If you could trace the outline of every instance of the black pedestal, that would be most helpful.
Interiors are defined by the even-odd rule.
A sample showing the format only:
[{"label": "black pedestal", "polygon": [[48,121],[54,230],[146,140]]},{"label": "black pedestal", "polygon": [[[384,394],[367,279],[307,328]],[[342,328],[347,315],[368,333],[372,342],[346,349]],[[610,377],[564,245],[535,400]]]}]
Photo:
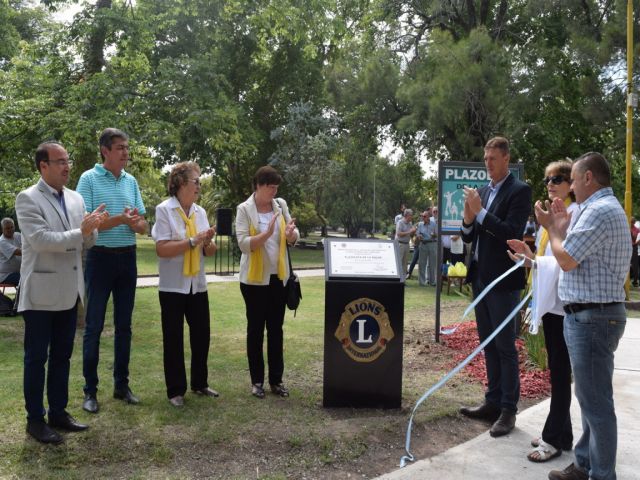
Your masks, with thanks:
[{"label": "black pedestal", "polygon": [[328,280],[326,284],[325,309],[323,407],[333,407],[400,408],[402,383],[404,283],[395,281]]}]

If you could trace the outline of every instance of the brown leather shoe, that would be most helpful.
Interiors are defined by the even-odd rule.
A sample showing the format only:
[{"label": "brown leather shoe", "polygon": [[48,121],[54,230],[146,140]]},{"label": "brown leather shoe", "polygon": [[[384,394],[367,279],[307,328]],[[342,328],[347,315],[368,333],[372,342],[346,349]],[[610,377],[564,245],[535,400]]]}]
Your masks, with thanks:
[{"label": "brown leather shoe", "polygon": [[516,421],[516,414],[507,410],[503,409],[499,417],[492,426],[490,430],[490,435],[493,437],[498,437],[503,436],[507,434],[512,431],[515,425]]},{"label": "brown leather shoe", "polygon": [[553,470],[549,472],[548,476],[549,480],[589,480],[589,475],[573,463],[561,471],[557,470]]},{"label": "brown leather shoe", "polygon": [[459,411],[461,414],[471,418],[478,419],[487,420],[493,422],[497,420],[500,415],[501,411],[499,407],[489,403],[485,402],[477,407],[462,407]]}]

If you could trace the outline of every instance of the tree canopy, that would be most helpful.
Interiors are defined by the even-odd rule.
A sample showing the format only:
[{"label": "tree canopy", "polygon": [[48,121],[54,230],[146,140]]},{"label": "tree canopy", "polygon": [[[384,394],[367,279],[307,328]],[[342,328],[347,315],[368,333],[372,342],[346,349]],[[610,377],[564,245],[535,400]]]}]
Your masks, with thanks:
[{"label": "tree canopy", "polygon": [[[39,142],[53,137],[67,146],[74,160],[72,187],[82,171],[99,161],[96,136],[105,126],[116,126],[130,133],[134,154],[132,163],[148,204],[163,197],[162,169],[180,160],[195,160],[211,178],[212,200],[231,207],[251,193],[250,180],[256,168],[269,162],[284,172],[283,195],[302,210],[308,223],[344,226],[353,235],[383,220],[389,224],[402,201],[421,210],[435,200],[435,183],[424,179],[424,163],[452,160],[481,161],[483,144],[497,133],[512,139],[513,159],[522,161],[537,198],[541,198],[543,168],[548,162],[594,150],[602,151],[613,165],[616,195],[623,195],[625,115],[626,0],[415,0],[303,0],[99,0],[83,4],[68,26],[53,19],[52,12],[66,9],[75,0],[3,0],[0,5],[0,209],[11,214],[14,194],[34,180],[33,151]],[[640,0],[634,0],[635,45],[639,44]],[[379,153],[392,144],[400,149],[400,155],[392,158]],[[636,162],[634,181],[640,180]]]}]

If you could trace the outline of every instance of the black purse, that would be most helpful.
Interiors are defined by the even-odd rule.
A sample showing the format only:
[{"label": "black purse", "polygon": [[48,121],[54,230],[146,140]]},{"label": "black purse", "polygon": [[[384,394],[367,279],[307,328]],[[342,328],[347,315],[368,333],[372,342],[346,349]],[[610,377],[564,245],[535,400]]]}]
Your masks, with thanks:
[{"label": "black purse", "polygon": [[[293,272],[288,242],[286,246],[289,266],[289,277],[284,287],[285,293],[285,300],[287,308],[294,311],[294,318],[302,296],[300,282],[298,276]],[[282,212],[283,210],[279,201],[277,199],[276,201]]]},{"label": "black purse", "polygon": [[288,310],[294,310],[294,317],[301,300],[302,296],[300,282],[298,277],[293,271],[289,250],[289,246],[287,244],[287,254],[289,262],[289,277],[285,286],[285,299]]}]

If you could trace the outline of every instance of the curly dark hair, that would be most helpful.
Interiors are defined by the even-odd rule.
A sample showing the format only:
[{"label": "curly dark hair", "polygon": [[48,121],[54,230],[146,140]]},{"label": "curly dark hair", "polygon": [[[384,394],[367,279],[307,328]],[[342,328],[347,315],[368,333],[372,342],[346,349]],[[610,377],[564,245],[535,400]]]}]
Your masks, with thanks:
[{"label": "curly dark hair", "polygon": [[197,163],[190,161],[185,162],[181,162],[175,165],[174,166],[169,174],[167,181],[167,189],[170,196],[176,196],[180,188],[181,187],[189,182],[190,178],[189,173],[194,172],[199,176],[201,172],[200,168]]}]

